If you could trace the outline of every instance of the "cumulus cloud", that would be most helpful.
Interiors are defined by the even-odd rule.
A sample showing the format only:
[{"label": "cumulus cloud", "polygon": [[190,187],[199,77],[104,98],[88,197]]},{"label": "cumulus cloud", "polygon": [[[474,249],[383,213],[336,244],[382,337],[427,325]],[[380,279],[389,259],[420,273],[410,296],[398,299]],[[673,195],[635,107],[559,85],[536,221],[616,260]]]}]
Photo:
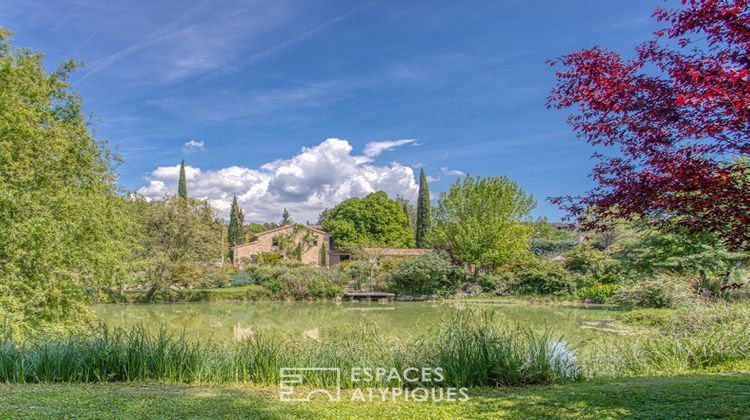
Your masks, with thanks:
[{"label": "cumulus cloud", "polygon": [[416,144],[416,139],[400,139],[398,140],[387,140],[383,141],[371,142],[366,144],[364,150],[364,155],[367,157],[372,158],[377,156],[381,154],[382,152],[391,150],[404,145],[411,144]]},{"label": "cumulus cloud", "polygon": [[200,151],[204,150],[204,146],[205,146],[204,142],[199,140],[190,140],[183,144],[182,149],[184,153],[190,153],[196,151]]},{"label": "cumulus cloud", "polygon": [[[287,207],[297,221],[315,221],[320,211],[350,197],[360,197],[372,192],[382,190],[393,196],[400,194],[408,199],[416,200],[418,189],[412,169],[397,162],[381,166],[373,165],[368,156],[355,155],[349,142],[341,139],[330,138],[315,146],[302,149],[300,153],[288,159],[282,159],[267,163],[256,169],[237,166],[208,171],[186,165],[186,177],[189,196],[197,198],[208,199],[223,217],[227,217],[233,195],[237,194],[239,203],[246,215],[246,222],[276,221],[280,216],[282,209]],[[157,167],[147,178],[148,184],[139,189],[138,193],[150,199],[160,199],[166,194],[176,194],[180,165]]]}]

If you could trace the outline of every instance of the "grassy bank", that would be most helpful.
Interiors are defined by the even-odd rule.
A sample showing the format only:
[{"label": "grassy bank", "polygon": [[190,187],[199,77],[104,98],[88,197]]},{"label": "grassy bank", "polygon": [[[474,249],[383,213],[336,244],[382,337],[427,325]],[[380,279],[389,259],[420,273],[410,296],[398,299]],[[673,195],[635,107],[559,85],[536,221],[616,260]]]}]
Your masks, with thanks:
[{"label": "grassy bank", "polygon": [[[266,288],[260,285],[251,284],[249,285],[220,288],[163,290],[155,293],[149,303],[203,302],[240,301],[260,301],[279,300],[280,298],[274,295]],[[478,295],[479,296],[463,297],[455,300],[482,300],[505,303],[563,304],[568,305],[582,305],[581,300],[572,295],[510,295],[506,296]],[[98,299],[105,303],[146,303],[147,290],[127,290],[122,295],[114,294]]]},{"label": "grassy bank", "polygon": [[[176,289],[162,290],[155,293],[149,303],[192,302],[237,301],[247,301],[270,300],[271,296],[266,289],[258,285],[251,284],[249,285],[221,288],[199,289]],[[147,290],[129,290],[120,295],[114,294],[108,297],[103,303],[146,303]]]},{"label": "grassy bank", "polygon": [[732,374],[691,375],[668,377],[644,377],[540,387],[497,389],[474,389],[469,391],[470,399],[464,403],[372,402],[350,402],[350,391],[342,392],[342,402],[283,403],[279,401],[278,388],[270,387],[171,385],[147,383],[122,384],[0,385],[0,417],[57,418],[61,417],[92,418],[365,418],[546,418],[743,418],[750,412],[750,371]]},{"label": "grassy bank", "polygon": [[[495,320],[492,312],[462,311],[424,335],[403,340],[390,339],[370,324],[333,331],[323,341],[259,334],[240,342],[206,342],[138,329],[130,331],[102,329],[88,336],[59,337],[18,342],[8,341],[0,342],[0,382],[12,383],[47,382],[108,382],[149,380],[189,383],[237,383],[246,382],[271,385],[278,383],[279,370],[283,367],[324,367],[341,369],[344,378],[343,386],[351,386],[349,373],[353,367],[379,367],[401,371],[407,368],[442,368],[445,373],[443,384],[447,386],[513,386],[558,383],[577,379],[579,375],[574,358],[548,333],[539,334],[522,328],[503,326]],[[400,379],[379,381],[381,385],[402,386]],[[320,385],[330,385],[323,378]]]}]

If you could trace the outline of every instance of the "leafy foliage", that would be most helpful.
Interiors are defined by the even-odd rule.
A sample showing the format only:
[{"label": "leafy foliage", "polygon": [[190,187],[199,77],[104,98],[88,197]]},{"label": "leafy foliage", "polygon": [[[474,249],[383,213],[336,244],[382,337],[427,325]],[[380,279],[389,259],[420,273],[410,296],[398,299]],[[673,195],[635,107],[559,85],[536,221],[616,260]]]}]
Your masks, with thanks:
[{"label": "leafy foliage", "polygon": [[660,272],[672,272],[680,274],[695,274],[701,272],[714,276],[725,276],[747,257],[743,254],[728,251],[717,235],[706,232],[696,232],[692,233],[685,229],[674,228],[666,232],[650,228],[642,229],[637,239],[623,243],[614,255],[622,262],[623,270],[631,277],[643,277],[652,276]]},{"label": "leafy foliage", "polygon": [[127,201],[116,194],[115,176],[110,166],[116,161],[104,143],[92,137],[82,112],[80,99],[67,83],[67,78],[76,67],[74,62],[66,62],[50,74],[45,71],[41,54],[25,49],[15,49],[10,42],[10,32],[0,28],[0,324],[5,333],[16,335],[45,328],[50,324],[74,324],[88,313],[85,288],[114,285],[123,276],[138,239],[128,216]]},{"label": "leafy foliage", "polygon": [[571,294],[575,289],[575,282],[573,277],[560,263],[539,259],[534,259],[528,263],[518,267],[513,273],[515,277],[515,282],[513,289],[515,293],[524,294]]},{"label": "leafy foliage", "polygon": [[209,265],[217,261],[223,246],[220,241],[220,233],[223,228],[222,224],[216,221],[214,213],[208,202],[189,198],[185,199],[178,196],[172,196],[159,201],[150,202],[140,199],[134,202],[137,209],[135,217],[139,217],[139,224],[143,230],[139,263],[134,268],[133,279],[151,283],[148,298],[157,291],[171,285],[191,285],[202,277]]},{"label": "leafy foliage", "polygon": [[694,295],[690,286],[690,282],[683,277],[667,274],[660,274],[655,277],[623,285],[619,288],[612,298],[613,302],[626,307],[640,307],[655,308],[674,307],[680,304],[688,302]]},{"label": "leafy foliage", "polygon": [[432,294],[455,292],[466,278],[466,274],[461,268],[453,266],[448,259],[432,252],[413,258],[407,259],[393,269],[388,276],[388,287],[396,293],[407,294]]},{"label": "leafy foliage", "polygon": [[529,239],[532,229],[527,222],[531,211],[535,205],[534,199],[526,194],[519,186],[505,177],[494,177],[486,178],[467,176],[462,180],[457,180],[450,188],[448,192],[441,193],[436,212],[434,224],[434,234],[436,243],[445,246],[455,260],[475,265],[478,271],[480,266],[488,264],[498,265],[509,264],[525,257],[529,248]]},{"label": "leafy foliage", "polygon": [[553,257],[564,253],[571,250],[579,244],[579,242],[574,240],[539,239],[530,239],[530,251],[535,255],[545,257]]},{"label": "leafy foliage", "polygon": [[381,191],[367,195],[363,198],[350,198],[325,212],[321,228],[331,234],[339,247],[366,246],[395,247],[413,247],[413,237],[406,215],[397,201],[389,199],[386,193]]},{"label": "leafy foliage", "polygon": [[[747,58],[750,29],[750,11],[747,0],[684,0],[685,8],[671,10],[658,8],[654,16],[668,27],[655,32],[655,38],[636,48],[634,59],[624,59],[619,54],[597,47],[571,53],[551,62],[566,67],[556,73],[558,83],[548,100],[549,107],[577,109],[568,120],[579,136],[594,146],[619,146],[615,158],[601,155],[592,175],[598,186],[583,197],[553,199],[591,228],[613,219],[637,217],[662,221],[688,228],[691,232],[710,231],[734,249],[750,249],[750,170],[746,161],[734,158],[750,154],[750,62]],[[589,220],[584,217],[586,211],[596,216]]]}]

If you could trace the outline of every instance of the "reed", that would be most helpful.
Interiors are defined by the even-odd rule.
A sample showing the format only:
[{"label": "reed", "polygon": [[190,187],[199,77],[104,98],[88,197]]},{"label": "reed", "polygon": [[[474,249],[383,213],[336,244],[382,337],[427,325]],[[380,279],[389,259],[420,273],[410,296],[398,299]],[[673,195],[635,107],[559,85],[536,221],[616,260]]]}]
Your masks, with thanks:
[{"label": "reed", "polygon": [[[466,311],[421,336],[401,342],[386,338],[372,325],[362,325],[328,332],[322,341],[260,334],[238,342],[190,340],[183,335],[172,335],[163,330],[151,332],[142,327],[129,330],[101,328],[86,336],[43,339],[21,342],[6,339],[0,345],[0,381],[25,383],[40,382],[77,382],[154,381],[192,383],[229,383],[246,382],[278,385],[280,367],[325,367],[342,369],[342,386],[351,387],[361,385],[351,379],[352,368],[384,368],[401,372],[408,368],[442,368],[445,378],[438,386],[496,386],[553,383],[576,379],[575,358],[567,352],[559,353],[560,349],[549,333],[539,334],[515,327],[508,328],[500,327],[489,313]],[[408,386],[400,379],[384,379],[366,386]],[[332,385],[330,379],[320,378],[320,383],[310,385]]]}]

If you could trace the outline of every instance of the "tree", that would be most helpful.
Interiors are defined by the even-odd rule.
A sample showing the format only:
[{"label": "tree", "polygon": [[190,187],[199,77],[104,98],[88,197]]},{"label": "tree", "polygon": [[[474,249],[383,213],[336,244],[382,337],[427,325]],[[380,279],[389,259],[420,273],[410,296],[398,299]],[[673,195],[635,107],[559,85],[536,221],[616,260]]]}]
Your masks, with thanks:
[{"label": "tree", "polygon": [[182,160],[180,166],[179,176],[178,189],[178,196],[183,199],[187,199],[188,195],[187,194],[186,177],[185,172],[185,167],[184,160]]},{"label": "tree", "polygon": [[530,237],[532,230],[530,223],[530,212],[535,206],[535,201],[516,184],[505,177],[492,177],[486,178],[467,176],[456,181],[447,192],[441,193],[436,210],[433,230],[437,243],[446,247],[455,260],[475,266],[475,276],[482,265],[504,265],[519,261],[528,254]]},{"label": "tree", "polygon": [[244,243],[244,212],[240,209],[236,195],[235,194],[230,212],[230,218],[227,237],[228,237],[228,245],[231,258],[232,256],[232,248],[237,245]]},{"label": "tree", "polygon": [[133,276],[151,284],[145,299],[150,300],[156,292],[170,285],[181,285],[186,286],[200,279],[204,273],[216,260],[215,247],[219,240],[215,212],[207,201],[174,196],[158,201],[142,204],[140,224],[143,228],[140,269]]},{"label": "tree", "polygon": [[320,265],[324,267],[328,266],[327,247],[328,246],[324,243],[321,247],[320,254]]},{"label": "tree", "polygon": [[430,216],[431,217],[430,195],[426,177],[423,169],[420,169],[420,175],[419,192],[418,196],[417,209],[416,236],[416,248],[423,248],[427,247],[427,237],[431,224]]},{"label": "tree", "polygon": [[707,231],[715,234],[735,249],[750,249],[750,170],[735,157],[750,155],[750,60],[746,57],[750,46],[750,10],[747,0],[683,0],[684,8],[667,10],[658,8],[654,14],[657,20],[666,24],[665,28],[656,32],[654,38],[636,48],[634,59],[624,59],[619,54],[597,47],[570,53],[550,62],[565,67],[556,73],[557,84],[547,102],[548,107],[576,109],[568,119],[576,133],[592,145],[616,147],[615,156],[595,155],[598,161],[591,175],[598,185],[582,197],[557,197],[551,200],[566,209],[589,228],[598,228],[609,220],[634,218],[656,222],[664,227],[680,226],[692,232]]},{"label": "tree", "polygon": [[406,214],[410,229],[411,229],[415,235],[416,231],[417,211],[413,203],[400,194],[397,194],[394,200],[398,202],[405,214]]},{"label": "tree", "polygon": [[322,222],[322,228],[331,234],[338,247],[374,246],[383,247],[400,247],[404,248],[413,246],[413,236],[409,226],[407,217],[397,201],[389,199],[385,192],[380,191],[368,195],[363,198],[349,198],[328,211],[325,218]]},{"label": "tree", "polygon": [[66,81],[77,66],[74,62],[66,62],[50,73],[46,73],[41,54],[27,49],[15,49],[10,42],[11,33],[0,27],[0,156],[0,326],[5,332],[15,336],[47,328],[51,324],[83,327],[79,320],[90,313],[85,290],[114,285],[125,275],[126,266],[136,246],[137,234],[129,214],[127,200],[118,194],[112,165],[117,161],[105,144],[93,138],[81,108],[81,100]]},{"label": "tree", "polygon": [[282,226],[289,225],[293,223],[293,220],[289,212],[285,207],[282,212],[282,218],[280,224]]}]

